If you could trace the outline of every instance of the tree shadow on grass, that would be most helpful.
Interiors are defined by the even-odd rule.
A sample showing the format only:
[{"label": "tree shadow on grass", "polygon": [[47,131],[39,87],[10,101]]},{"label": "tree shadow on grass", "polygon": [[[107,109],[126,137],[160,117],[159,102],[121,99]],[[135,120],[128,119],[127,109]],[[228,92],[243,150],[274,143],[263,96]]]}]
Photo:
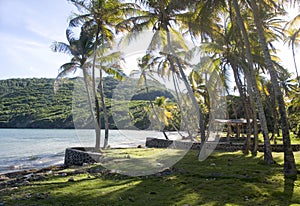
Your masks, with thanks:
[{"label": "tree shadow on grass", "polygon": [[294,203],[300,204],[298,189],[294,189],[295,185],[299,185],[299,181],[284,179],[282,173],[282,167],[279,165],[268,166],[261,163],[260,157],[254,158],[250,156],[245,156],[241,153],[215,153],[203,162],[197,161],[197,151],[191,151],[185,157],[166,172],[163,172],[153,175],[138,177],[128,177],[123,175],[113,174],[109,174],[89,179],[80,180],[72,182],[53,184],[51,188],[46,184],[35,189],[38,191],[45,191],[50,190],[50,196],[42,200],[34,197],[29,200],[22,201],[25,205],[33,202],[39,205],[128,205],[150,205],[160,206],[177,205],[224,205],[228,204],[243,205],[286,205]]},{"label": "tree shadow on grass", "polygon": [[284,189],[283,194],[287,202],[287,205],[290,205],[292,203],[292,199],[294,192],[295,182],[295,178],[285,178],[284,185]]}]

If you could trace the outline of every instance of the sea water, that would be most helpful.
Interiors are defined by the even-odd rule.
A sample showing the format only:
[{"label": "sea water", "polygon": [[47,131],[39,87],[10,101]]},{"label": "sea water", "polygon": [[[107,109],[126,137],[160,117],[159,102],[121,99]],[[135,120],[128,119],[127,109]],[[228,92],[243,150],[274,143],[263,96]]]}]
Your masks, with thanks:
[{"label": "sea water", "polygon": [[[57,129],[0,129],[0,174],[10,172],[29,169],[46,167],[52,165],[62,165],[64,160],[64,153],[66,148],[78,146],[83,147],[93,147],[95,144],[95,134],[94,130]],[[162,132],[141,130],[110,130],[109,137],[109,145],[112,147],[135,147],[139,145],[145,145],[146,137],[164,138]],[[104,132],[102,129],[101,134],[101,145],[103,145]]]}]

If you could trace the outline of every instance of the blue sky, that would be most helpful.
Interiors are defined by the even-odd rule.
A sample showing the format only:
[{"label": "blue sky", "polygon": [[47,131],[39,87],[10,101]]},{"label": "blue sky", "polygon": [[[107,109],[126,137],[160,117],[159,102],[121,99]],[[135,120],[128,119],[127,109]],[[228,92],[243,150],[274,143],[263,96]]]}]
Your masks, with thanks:
[{"label": "blue sky", "polygon": [[[58,73],[59,66],[70,60],[70,56],[64,54],[52,52],[50,48],[53,41],[61,41],[66,42],[65,35],[65,30],[68,24],[68,18],[73,11],[76,12],[76,8],[65,0],[0,0],[0,59],[0,79],[36,77],[49,77],[54,78]],[[289,70],[293,72],[292,58],[291,51],[281,48],[282,52],[280,55],[285,65],[289,65]]]},{"label": "blue sky", "polygon": [[76,11],[76,8],[65,0],[0,0],[0,43],[1,47],[0,52],[0,79],[34,77],[54,77],[57,75],[59,66],[67,61],[71,58],[64,54],[56,53],[52,52],[50,48],[53,41],[66,41],[65,36],[65,30],[68,24],[67,21],[72,11]]}]

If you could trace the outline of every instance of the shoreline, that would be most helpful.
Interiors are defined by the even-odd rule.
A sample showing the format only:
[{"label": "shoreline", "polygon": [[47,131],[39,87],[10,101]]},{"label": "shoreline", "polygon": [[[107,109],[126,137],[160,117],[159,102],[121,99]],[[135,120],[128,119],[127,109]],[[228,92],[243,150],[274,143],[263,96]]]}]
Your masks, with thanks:
[{"label": "shoreline", "polygon": [[66,166],[62,164],[63,165],[53,165],[41,168],[37,168],[21,170],[16,171],[12,172],[5,172],[0,174],[0,185],[2,180],[3,181],[1,178],[3,178],[5,176],[9,178],[18,178],[18,177],[27,175],[33,173],[31,174],[39,173],[43,173],[51,171],[55,171],[68,168]]},{"label": "shoreline", "polygon": [[39,169],[22,170],[22,171],[11,172],[0,174],[0,192],[8,190],[18,189],[20,186],[24,186],[29,185],[34,181],[37,181],[46,179],[46,177],[50,175],[54,175],[67,168],[63,165],[51,166]]}]

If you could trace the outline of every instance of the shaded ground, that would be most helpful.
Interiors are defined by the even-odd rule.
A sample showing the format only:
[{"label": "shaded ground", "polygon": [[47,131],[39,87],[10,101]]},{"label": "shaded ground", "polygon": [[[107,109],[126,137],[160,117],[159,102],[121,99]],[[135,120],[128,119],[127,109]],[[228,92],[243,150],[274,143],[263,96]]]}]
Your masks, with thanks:
[{"label": "shaded ground", "polygon": [[[297,180],[285,179],[282,174],[283,157],[282,153],[273,153],[277,163],[271,166],[264,165],[261,152],[257,157],[245,156],[240,152],[224,153],[217,152],[201,163],[197,159],[198,151],[190,151],[183,159],[172,167],[155,175],[139,177],[132,177],[116,174],[98,165],[92,165],[65,169],[61,168],[55,168],[34,173],[13,176],[9,179],[3,176],[0,185],[0,205],[140,205],[208,205],[295,205],[300,204],[300,187],[299,174]],[[298,168],[300,168],[300,151],[295,153]]]}]

